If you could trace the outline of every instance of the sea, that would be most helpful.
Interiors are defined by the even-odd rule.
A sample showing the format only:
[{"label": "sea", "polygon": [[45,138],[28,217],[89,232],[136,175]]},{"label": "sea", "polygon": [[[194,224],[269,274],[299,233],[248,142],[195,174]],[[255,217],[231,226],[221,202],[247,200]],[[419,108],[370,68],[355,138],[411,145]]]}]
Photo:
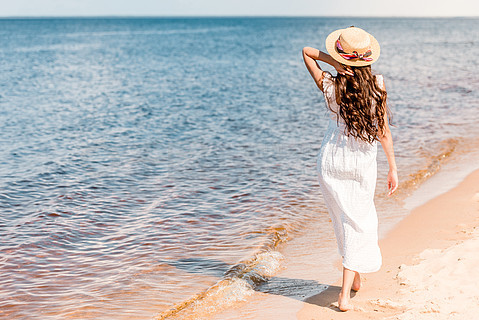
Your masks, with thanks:
[{"label": "sea", "polygon": [[[479,18],[242,17],[178,17],[126,18],[0,18],[0,319],[96,319],[201,319],[248,302],[252,292],[265,285],[281,269],[288,243],[299,234],[308,233],[314,223],[319,249],[338,257],[326,209],[317,181],[316,158],[329,120],[323,98],[303,65],[301,49],[308,45],[325,51],[324,39],[331,31],[353,25],[371,32],[381,44],[381,55],[372,70],[384,76],[392,115],[392,130],[400,181],[399,190],[393,197],[386,197],[387,160],[378,146],[378,180],[375,200],[382,229],[390,227],[408,213],[402,204],[416,189],[444,166],[479,149]],[[321,266],[327,274],[334,266],[327,264]],[[332,68],[321,63],[322,68],[335,74]]]}]

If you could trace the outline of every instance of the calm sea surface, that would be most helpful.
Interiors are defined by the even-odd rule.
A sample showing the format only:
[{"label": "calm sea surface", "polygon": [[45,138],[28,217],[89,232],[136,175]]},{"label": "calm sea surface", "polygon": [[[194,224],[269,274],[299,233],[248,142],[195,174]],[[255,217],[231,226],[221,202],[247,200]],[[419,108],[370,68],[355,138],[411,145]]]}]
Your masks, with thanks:
[{"label": "calm sea surface", "polygon": [[[0,319],[147,319],[157,316],[174,318],[182,305],[190,309],[214,285],[226,292],[240,279],[247,291],[273,274],[282,260],[275,247],[306,228],[311,220],[327,217],[316,179],[316,156],[328,121],[323,99],[303,65],[300,51],[305,45],[324,49],[324,40],[329,31],[353,25],[369,30],[381,43],[381,56],[374,69],[384,75],[394,118],[394,136],[402,190],[394,199],[384,200],[386,164],[384,155],[380,157],[377,196],[378,214],[384,219],[400,213],[400,201],[440,166],[443,159],[467,150],[479,135],[479,19],[251,18],[151,19],[0,19]],[[210,310],[227,305],[236,292],[217,297]],[[325,218],[324,228],[332,228]]]}]

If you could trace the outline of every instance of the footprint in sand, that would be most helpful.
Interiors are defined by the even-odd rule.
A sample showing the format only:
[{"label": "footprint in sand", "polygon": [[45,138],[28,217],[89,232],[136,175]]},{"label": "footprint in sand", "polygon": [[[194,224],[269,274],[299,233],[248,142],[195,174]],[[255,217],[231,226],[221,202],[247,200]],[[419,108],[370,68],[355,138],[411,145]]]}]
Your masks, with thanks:
[{"label": "footprint in sand", "polygon": [[400,303],[387,299],[378,299],[374,300],[370,300],[369,302],[374,305],[380,307],[388,309],[392,309],[399,310],[406,309],[406,306]]}]

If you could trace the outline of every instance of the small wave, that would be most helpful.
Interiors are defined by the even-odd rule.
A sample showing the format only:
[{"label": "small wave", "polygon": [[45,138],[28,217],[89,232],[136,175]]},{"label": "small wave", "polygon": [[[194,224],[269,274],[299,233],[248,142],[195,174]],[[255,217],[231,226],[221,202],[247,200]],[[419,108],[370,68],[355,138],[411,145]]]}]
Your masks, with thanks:
[{"label": "small wave", "polygon": [[[33,52],[50,51],[59,51],[57,52],[66,51],[81,51],[87,49],[95,49],[101,47],[97,44],[91,43],[78,43],[74,44],[58,44],[44,45],[40,45],[24,47],[15,48],[14,52],[25,53]],[[0,51],[6,52],[6,50],[1,49]]]},{"label": "small wave", "polygon": [[133,31],[135,30],[115,31],[79,32],[69,33],[66,34],[67,37],[82,37],[86,36],[91,37],[93,36],[98,37],[126,36],[151,35],[163,35],[186,34],[206,33],[211,32],[224,32],[236,29],[235,27],[214,27],[210,28],[195,28],[181,29],[159,30],[141,30]]},{"label": "small wave", "polygon": [[288,239],[287,228],[281,226],[277,227],[272,227],[268,232],[267,240],[261,249],[249,259],[237,263],[224,273],[223,278],[202,293],[193,296],[187,300],[177,304],[170,309],[160,314],[155,320],[174,319],[210,319],[212,313],[218,312],[240,301],[245,301],[248,296],[252,295],[257,287],[268,280],[280,270],[281,262],[284,258],[282,254],[275,250],[278,244]]}]

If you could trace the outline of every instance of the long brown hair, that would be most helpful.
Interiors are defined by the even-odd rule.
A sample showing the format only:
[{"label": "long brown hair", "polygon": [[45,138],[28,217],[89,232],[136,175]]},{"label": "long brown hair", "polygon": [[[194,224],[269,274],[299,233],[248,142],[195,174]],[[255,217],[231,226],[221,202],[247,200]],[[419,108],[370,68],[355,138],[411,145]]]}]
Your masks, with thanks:
[{"label": "long brown hair", "polygon": [[385,112],[389,117],[389,123],[391,123],[391,113],[386,103],[387,97],[387,92],[379,86],[375,76],[372,74],[370,66],[356,67],[350,67],[346,67],[353,70],[354,76],[339,74],[334,78],[336,102],[339,108],[335,113],[343,119],[346,125],[345,134],[370,143],[380,139],[377,137],[385,134],[386,126],[384,119]]}]

